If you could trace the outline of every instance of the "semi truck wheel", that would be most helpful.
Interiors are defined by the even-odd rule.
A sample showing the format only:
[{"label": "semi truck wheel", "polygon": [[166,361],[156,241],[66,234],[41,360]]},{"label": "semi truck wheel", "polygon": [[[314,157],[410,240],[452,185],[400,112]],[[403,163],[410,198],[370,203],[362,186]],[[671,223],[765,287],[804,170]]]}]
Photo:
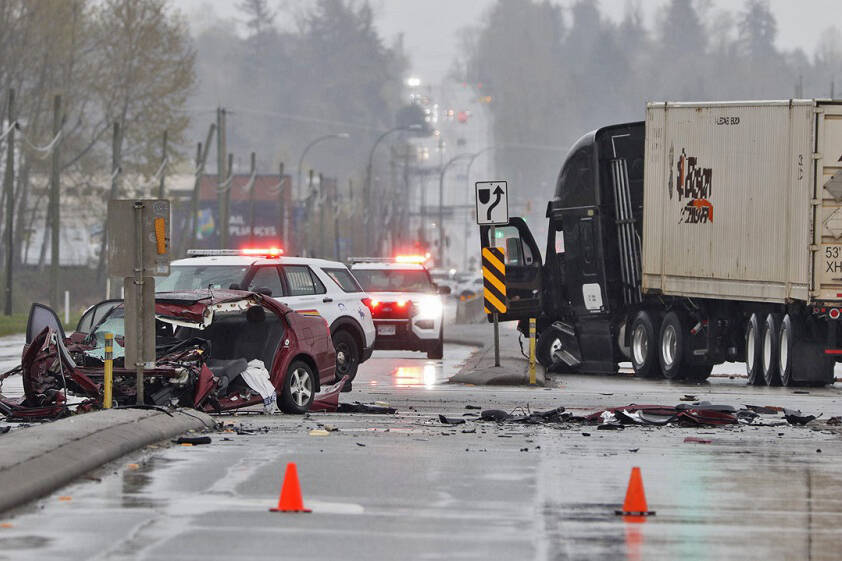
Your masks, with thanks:
[{"label": "semi truck wheel", "polygon": [[746,346],[746,355],[745,360],[748,379],[748,384],[757,386],[766,384],[763,374],[762,365],[762,352],[763,348],[761,334],[761,321],[758,315],[753,312],[746,324],[745,340]]},{"label": "semi truck wheel", "polygon": [[685,370],[690,368],[684,364],[684,353],[686,346],[685,327],[681,317],[678,313],[672,311],[667,313],[661,325],[658,349],[659,363],[665,379],[674,380],[682,378]]},{"label": "semi truck wheel", "polygon": [[633,368],[636,376],[646,378],[658,377],[661,372],[657,349],[657,336],[658,332],[653,315],[644,310],[639,312],[632,323],[631,340],[631,351]]},{"label": "semi truck wheel", "polygon": [[779,371],[781,382],[784,386],[790,386],[794,385],[793,374],[793,364],[795,356],[797,338],[798,340],[801,330],[797,328],[797,321],[794,321],[789,314],[785,314],[780,326],[778,346],[779,352]]},{"label": "semi truck wheel", "polygon": [[768,314],[764,323],[762,345],[763,349],[762,356],[762,364],[763,376],[767,385],[772,386],[781,386],[780,369],[780,352],[779,348],[781,323],[780,314],[771,313]]}]

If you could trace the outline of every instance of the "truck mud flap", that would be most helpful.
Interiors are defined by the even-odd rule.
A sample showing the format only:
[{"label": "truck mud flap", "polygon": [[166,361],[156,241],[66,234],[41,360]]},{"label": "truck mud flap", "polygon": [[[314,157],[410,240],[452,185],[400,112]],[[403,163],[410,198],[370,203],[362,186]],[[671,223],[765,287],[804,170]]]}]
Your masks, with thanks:
[{"label": "truck mud flap", "polygon": [[574,327],[566,323],[558,321],[554,323],[549,327],[558,338],[560,344],[560,348],[556,349],[552,355],[554,362],[561,362],[573,368],[580,366],[582,362],[580,348]]}]

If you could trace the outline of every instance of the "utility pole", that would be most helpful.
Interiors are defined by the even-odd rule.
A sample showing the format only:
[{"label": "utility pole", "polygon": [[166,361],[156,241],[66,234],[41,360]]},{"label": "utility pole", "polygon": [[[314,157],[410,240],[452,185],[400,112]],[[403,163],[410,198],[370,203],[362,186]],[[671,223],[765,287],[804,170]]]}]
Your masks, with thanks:
[{"label": "utility pole", "polygon": [[280,179],[279,188],[279,212],[280,226],[278,232],[280,238],[279,242],[279,246],[285,249],[288,244],[287,240],[286,217],[286,206],[285,195],[286,193],[284,175],[284,162],[280,162],[279,167],[279,175]]},{"label": "utility pole", "polygon": [[226,144],[226,112],[224,108],[217,108],[217,152],[218,160],[217,164],[218,180],[218,185],[219,223],[217,229],[220,250],[228,247],[228,234],[229,230],[228,217],[228,212],[230,197],[230,191],[225,184],[229,174],[226,164],[227,145]]},{"label": "utility pole", "polygon": [[167,130],[165,129],[163,133],[162,152],[161,164],[160,171],[160,181],[158,191],[158,199],[165,199],[165,168],[167,164]]},{"label": "utility pole", "polygon": [[[59,305],[59,290],[60,230],[60,197],[59,174],[61,138],[53,146],[51,162],[50,183],[48,213],[50,217],[51,231],[51,254],[50,277],[50,304],[53,309],[57,309]],[[62,101],[61,95],[56,95],[54,99],[53,132],[54,141],[61,131],[62,127],[61,105]]]},{"label": "utility pole", "polygon": [[[112,144],[112,161],[111,180],[109,200],[116,199],[119,193],[119,186],[121,170],[121,147],[122,143],[120,123],[116,121],[113,123]],[[101,240],[97,271],[97,284],[101,279],[106,270],[107,244],[108,220],[106,212],[106,221]],[[110,298],[110,293],[106,296]]]},{"label": "utility pole", "polygon": [[197,228],[198,226],[197,221],[199,209],[200,190],[209,151],[213,136],[216,129],[216,124],[212,123],[209,128],[204,145],[200,142],[197,149],[196,173],[194,179],[194,184],[191,199],[191,214],[189,222],[191,227],[190,233],[188,238],[190,247],[194,247],[196,243]]},{"label": "utility pole", "polygon": [[14,131],[15,124],[14,105],[15,89],[8,89],[8,121],[10,128],[7,139],[7,158],[4,179],[4,192],[6,200],[5,233],[6,242],[5,267],[5,304],[4,313],[8,316],[12,315],[12,294],[14,251],[14,230],[13,226],[14,210]]},{"label": "utility pole", "polygon": [[255,152],[251,152],[250,159],[249,188],[249,243],[254,245],[255,211],[254,195],[255,185],[256,156]]},{"label": "utility pole", "polygon": [[326,258],[325,241],[325,217],[326,195],[326,187],[322,172],[319,175],[319,194],[317,200],[319,208],[319,258]]},{"label": "utility pole", "polygon": [[313,188],[314,170],[310,168],[308,175],[308,188],[307,195],[304,199],[305,201],[305,213],[306,217],[305,219],[306,223],[302,227],[304,234],[305,241],[302,249],[307,253],[304,253],[305,256],[309,256],[310,246],[311,242],[310,227],[311,218],[310,214],[311,208],[311,197]]}]

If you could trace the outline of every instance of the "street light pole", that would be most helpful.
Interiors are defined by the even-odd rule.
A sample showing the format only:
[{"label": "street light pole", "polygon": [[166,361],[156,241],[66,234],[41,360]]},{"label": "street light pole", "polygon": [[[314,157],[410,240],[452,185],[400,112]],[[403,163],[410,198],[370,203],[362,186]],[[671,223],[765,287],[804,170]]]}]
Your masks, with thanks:
[{"label": "street light pole", "polygon": [[452,164],[461,159],[471,157],[472,153],[463,153],[457,155],[452,158],[441,168],[439,180],[439,189],[438,220],[439,258],[439,266],[444,266],[444,229],[443,225],[444,211],[444,179],[446,171]]},{"label": "street light pole", "polygon": [[384,132],[377,138],[370,151],[366,171],[366,181],[364,185],[363,195],[363,199],[365,218],[365,241],[364,246],[367,253],[370,247],[371,233],[371,224],[373,215],[370,211],[373,160],[377,147],[385,138],[394,133],[400,131],[421,130],[423,126],[416,124],[414,125],[395,127]]},{"label": "street light pole", "polygon": [[297,173],[297,181],[296,185],[297,193],[297,199],[301,199],[302,183],[302,170],[304,158],[309,150],[317,144],[323,141],[334,138],[345,139],[351,138],[349,133],[341,132],[343,133],[332,133],[317,138],[310,142],[303,150],[298,162]]}]

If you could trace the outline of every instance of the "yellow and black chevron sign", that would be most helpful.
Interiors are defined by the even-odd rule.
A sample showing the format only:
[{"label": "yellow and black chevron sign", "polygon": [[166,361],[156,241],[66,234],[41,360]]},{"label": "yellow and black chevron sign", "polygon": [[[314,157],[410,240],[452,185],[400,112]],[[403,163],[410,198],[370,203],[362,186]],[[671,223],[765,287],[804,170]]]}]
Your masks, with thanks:
[{"label": "yellow and black chevron sign", "polygon": [[490,314],[496,311],[504,314],[507,310],[506,285],[506,269],[502,249],[486,247],[482,249],[482,268],[484,284],[484,297],[485,313]]}]

